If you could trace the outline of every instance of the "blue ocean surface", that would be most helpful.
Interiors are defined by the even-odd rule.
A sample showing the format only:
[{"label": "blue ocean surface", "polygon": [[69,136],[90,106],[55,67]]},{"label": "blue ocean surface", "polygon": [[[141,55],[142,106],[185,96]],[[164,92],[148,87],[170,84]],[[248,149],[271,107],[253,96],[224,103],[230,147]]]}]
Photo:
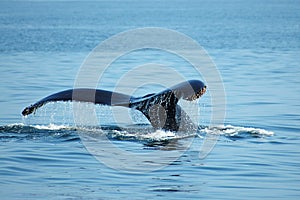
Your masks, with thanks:
[{"label": "blue ocean surface", "polygon": [[[296,0],[255,0],[251,1],[233,0],[225,1],[217,0],[185,1],[181,0],[105,1],[31,0],[17,1],[1,0],[0,5],[0,194],[2,200],[19,199],[290,199],[299,199],[300,195],[300,67],[300,2]],[[78,126],[74,123],[73,102],[50,103],[37,110],[34,115],[22,117],[21,112],[27,106],[50,94],[73,87],[82,65],[92,50],[103,41],[121,32],[144,27],[156,27],[178,31],[198,42],[207,52],[215,64],[223,82],[226,98],[226,116],[222,125],[210,126],[212,107],[210,86],[198,103],[191,103],[190,108],[200,109],[200,130],[192,133],[178,133],[160,130],[153,130],[141,114],[127,109],[113,111],[107,106],[94,106],[101,126]],[[156,63],[169,66],[192,79],[200,77],[188,70],[186,60],[154,50],[147,50],[125,55],[111,64],[115,67],[104,75],[106,81],[98,84],[97,88],[112,89],[126,71],[126,67]],[[150,82],[159,74],[154,70],[145,76],[137,76],[135,80],[127,81],[124,88],[134,87],[138,81]],[[213,149],[204,157],[200,156],[206,139],[217,140]],[[146,87],[136,91],[138,95],[156,92],[160,87],[154,84],[152,88]],[[118,150],[124,151],[126,156],[118,160]],[[115,113],[120,121],[120,125],[113,122]],[[86,136],[100,140],[89,140],[90,144],[85,143]],[[171,76],[163,81],[176,82]],[[132,118],[135,124],[127,124],[128,118]],[[94,105],[81,105],[85,110]],[[107,149],[107,144],[111,144],[116,149]],[[149,161],[147,155],[153,155]]]}]

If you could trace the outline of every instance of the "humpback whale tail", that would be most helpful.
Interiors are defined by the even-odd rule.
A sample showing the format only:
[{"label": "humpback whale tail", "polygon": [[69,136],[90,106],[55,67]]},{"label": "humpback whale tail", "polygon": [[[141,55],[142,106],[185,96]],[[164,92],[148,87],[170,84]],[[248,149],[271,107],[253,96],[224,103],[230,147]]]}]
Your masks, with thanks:
[{"label": "humpback whale tail", "polygon": [[190,80],[176,85],[163,91],[158,93],[148,94],[142,97],[135,97],[120,93],[97,89],[89,89],[83,88],[66,90],[50,95],[27,107],[22,111],[22,115],[25,116],[35,112],[40,107],[49,102],[64,101],[69,101],[90,102],[96,104],[115,106],[121,106],[131,108],[138,110],[144,114],[150,122],[154,128],[161,128],[166,130],[177,131],[184,120],[190,119],[177,103],[180,99],[184,99],[190,101],[194,100],[202,96],[206,90],[204,83],[198,80]]}]

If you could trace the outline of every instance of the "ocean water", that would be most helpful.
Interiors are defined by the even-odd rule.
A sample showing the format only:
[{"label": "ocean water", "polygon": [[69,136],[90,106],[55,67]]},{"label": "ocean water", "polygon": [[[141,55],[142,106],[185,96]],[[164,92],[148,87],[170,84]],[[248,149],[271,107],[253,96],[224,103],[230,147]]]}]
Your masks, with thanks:
[{"label": "ocean water", "polygon": [[[241,1],[237,0],[223,1],[167,1],[46,1],[4,1],[0,2],[0,187],[1,199],[189,199],[299,199],[300,193],[300,104],[300,67],[300,2],[291,0]],[[226,98],[226,116],[222,125],[210,127],[211,106],[210,84],[207,92],[198,102],[186,106],[191,109],[200,109],[200,130],[192,133],[176,133],[152,129],[143,116],[136,112],[124,109],[113,111],[107,106],[94,106],[102,128],[95,126],[78,126],[74,124],[73,103],[50,103],[38,110],[34,115],[23,118],[20,113],[27,106],[52,93],[72,87],[82,64],[93,49],[101,42],[120,32],[142,27],[157,27],[178,31],[190,37],[202,45],[215,63],[223,81]],[[171,66],[188,77],[199,78],[186,69],[187,63],[175,56],[151,50],[137,53],[118,60],[114,63],[117,70],[107,71],[106,83],[98,84],[99,88],[110,89],[126,71],[126,67],[154,63]],[[206,138],[215,138],[218,142],[205,158],[198,157]],[[127,89],[139,81],[151,82],[159,74],[154,70],[147,76],[138,76],[135,81],[127,81]],[[118,152],[113,149],[104,149],[108,143],[129,154],[118,159]],[[160,87],[141,87],[136,93],[155,92]],[[122,128],[116,126],[112,113],[117,113]],[[92,140],[86,143],[86,137],[103,139],[103,135],[110,140]],[[177,82],[171,77],[164,80],[170,82]],[[130,116],[136,124],[127,123]],[[137,158],[131,155],[146,155]],[[87,109],[92,105],[82,105]],[[147,152],[154,157],[146,157]]]}]

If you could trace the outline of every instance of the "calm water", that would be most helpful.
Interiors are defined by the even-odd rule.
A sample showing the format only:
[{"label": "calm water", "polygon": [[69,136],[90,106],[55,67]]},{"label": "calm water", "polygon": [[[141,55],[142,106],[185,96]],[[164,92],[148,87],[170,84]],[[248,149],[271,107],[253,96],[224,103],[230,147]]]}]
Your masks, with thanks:
[{"label": "calm water", "polygon": [[[299,78],[300,74],[300,1],[219,1],[210,1],[65,1],[0,1],[0,8],[0,137],[0,199],[163,199],[299,199],[300,192],[300,100]],[[151,152],[159,154],[169,152],[171,157],[180,151],[183,144],[192,140],[190,148],[172,163],[158,170],[142,173],[129,173],[125,171],[113,169],[98,161],[85,147],[79,135],[83,133],[99,133],[97,128],[79,128],[74,126],[71,103],[52,103],[37,111],[36,115],[23,119],[20,114],[23,108],[51,93],[73,87],[74,81],[82,63],[91,50],[102,41],[122,31],[146,26],[169,28],[186,34],[200,43],[214,60],[222,77],[226,93],[227,108],[224,127],[208,128],[210,111],[209,94],[203,96],[198,105],[204,117],[200,119],[204,126],[196,137],[182,138],[173,133],[149,131],[149,126],[133,126],[121,131],[110,125],[109,109],[105,107],[97,107],[99,117],[108,127],[104,132],[116,146],[126,151],[138,153]],[[142,64],[145,60],[166,63],[184,72],[184,62],[170,56],[158,55],[150,51],[144,55],[118,63],[132,65]],[[215,134],[220,135],[213,151],[204,159],[199,159],[199,151],[206,134]],[[121,71],[107,75],[111,79],[121,75]],[[108,83],[103,87],[110,88],[113,83]]]}]

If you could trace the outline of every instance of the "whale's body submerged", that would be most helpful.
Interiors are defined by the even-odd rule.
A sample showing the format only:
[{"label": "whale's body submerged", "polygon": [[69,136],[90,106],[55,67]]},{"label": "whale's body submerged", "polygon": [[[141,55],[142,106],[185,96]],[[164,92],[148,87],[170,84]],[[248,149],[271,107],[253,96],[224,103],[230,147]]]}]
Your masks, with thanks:
[{"label": "whale's body submerged", "polygon": [[82,88],[65,90],[48,96],[42,99],[34,104],[27,107],[22,111],[22,115],[26,116],[36,111],[35,110],[49,102],[64,101],[70,101],[89,102],[97,104],[113,106],[121,106],[131,108],[138,110],[144,114],[150,122],[154,128],[176,131],[185,126],[193,124],[187,115],[179,105],[177,104],[180,99],[184,99],[190,101],[194,100],[202,96],[206,90],[204,83],[198,80],[190,80],[176,85],[163,91],[158,93],[148,94],[142,97],[135,97],[120,93],[97,89],[90,89]]}]

